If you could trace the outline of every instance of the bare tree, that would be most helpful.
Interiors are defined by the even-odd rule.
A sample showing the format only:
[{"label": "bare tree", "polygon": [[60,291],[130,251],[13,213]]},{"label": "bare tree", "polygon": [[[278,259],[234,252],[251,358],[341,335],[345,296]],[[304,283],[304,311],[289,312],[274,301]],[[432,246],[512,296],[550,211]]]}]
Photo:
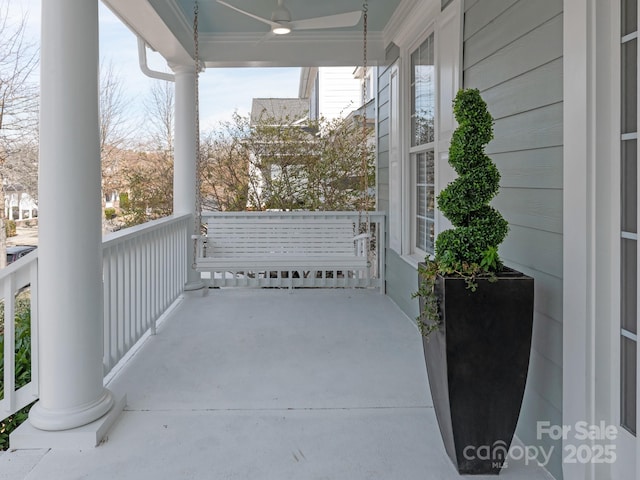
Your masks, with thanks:
[{"label": "bare tree", "polygon": [[150,145],[156,152],[164,152],[165,156],[173,157],[174,143],[174,104],[175,100],[174,87],[173,83],[162,81],[153,82],[149,95],[144,102],[145,111],[148,119],[147,128]]},{"label": "bare tree", "polygon": [[[128,143],[134,130],[129,119],[128,112],[129,100],[124,92],[122,77],[118,73],[111,62],[102,62],[100,66],[100,145],[102,169],[102,202],[105,207],[106,196],[110,196],[119,191],[121,187],[122,167],[128,155],[127,149]],[[107,224],[105,213],[103,208],[103,231],[114,229]]]},{"label": "bare tree", "polygon": [[35,83],[30,80],[38,62],[37,49],[25,40],[25,34],[27,15],[23,14],[16,23],[9,15],[9,0],[0,0],[0,180],[1,184],[0,213],[0,267],[6,266],[6,242],[4,198],[4,189],[6,173],[6,168],[9,156],[15,154],[18,145],[23,145],[36,135],[37,125],[38,91]]},{"label": "bare tree", "polygon": [[[229,131],[221,129],[204,134],[201,140],[201,148],[202,208],[206,210],[219,211],[241,211],[246,209],[249,203],[250,182],[249,159],[248,151],[243,143],[243,137],[231,135]],[[259,203],[259,198],[250,204]],[[233,124],[227,124],[229,128]]]},{"label": "bare tree", "polygon": [[330,210],[357,211],[374,205],[372,187],[375,180],[375,154],[369,139],[373,133],[371,127],[364,131],[360,120],[348,119],[305,121],[289,118],[264,118],[257,121],[236,114],[231,122],[223,122],[218,130],[204,137],[202,148],[204,162],[202,171],[203,201],[205,208],[216,210],[274,209],[279,210]]},{"label": "bare tree", "polygon": [[124,215],[124,225],[131,226],[172,214],[173,205],[173,165],[174,143],[174,91],[173,84],[161,81],[154,83],[144,103],[146,117],[147,143],[138,147],[139,151],[121,172],[123,197],[120,206]]}]

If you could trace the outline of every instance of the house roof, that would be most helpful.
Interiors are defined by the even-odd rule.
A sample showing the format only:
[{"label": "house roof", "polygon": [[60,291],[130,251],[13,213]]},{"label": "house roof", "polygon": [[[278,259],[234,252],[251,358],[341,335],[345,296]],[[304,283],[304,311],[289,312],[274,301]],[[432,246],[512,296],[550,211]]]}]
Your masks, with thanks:
[{"label": "house roof", "polygon": [[261,120],[268,119],[275,119],[281,122],[286,121],[292,123],[296,121],[301,120],[307,117],[309,113],[309,100],[297,98],[254,98],[252,103],[251,116],[251,123],[253,124]]}]

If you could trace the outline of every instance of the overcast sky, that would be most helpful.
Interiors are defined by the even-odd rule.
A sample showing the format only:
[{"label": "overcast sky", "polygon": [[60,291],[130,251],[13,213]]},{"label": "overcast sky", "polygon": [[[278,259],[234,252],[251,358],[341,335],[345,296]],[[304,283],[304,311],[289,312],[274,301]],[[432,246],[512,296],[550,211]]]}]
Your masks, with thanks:
[{"label": "overcast sky", "polygon": [[[287,68],[285,69],[210,69],[200,76],[200,94],[201,126],[202,130],[208,130],[221,120],[229,120],[235,110],[244,116],[250,112],[252,97],[298,97],[299,68]],[[142,74],[138,66],[137,41],[134,35],[100,2],[100,49],[101,61],[112,63],[117,74],[125,80],[126,94],[130,101],[133,116],[140,115],[142,108],[142,100],[147,93],[152,81]],[[28,36],[35,43],[39,44],[40,34],[40,5],[42,0],[0,0],[0,5],[9,4],[11,16],[18,20],[24,12],[28,15]],[[169,71],[162,58],[155,58],[150,54],[149,64],[152,69]]]}]

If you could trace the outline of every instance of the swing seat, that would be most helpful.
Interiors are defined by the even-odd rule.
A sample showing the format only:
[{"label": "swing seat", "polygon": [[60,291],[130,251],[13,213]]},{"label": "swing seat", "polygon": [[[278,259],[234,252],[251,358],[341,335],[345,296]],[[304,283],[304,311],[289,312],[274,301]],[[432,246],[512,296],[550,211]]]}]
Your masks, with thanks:
[{"label": "swing seat", "polygon": [[207,224],[207,235],[193,237],[197,244],[196,269],[201,272],[210,272],[212,286],[250,285],[265,286],[346,286],[354,284],[350,279],[364,278],[367,274],[369,234],[354,235],[354,222],[348,219],[333,219],[306,217],[292,218],[249,216],[228,216],[222,215],[209,217]]}]

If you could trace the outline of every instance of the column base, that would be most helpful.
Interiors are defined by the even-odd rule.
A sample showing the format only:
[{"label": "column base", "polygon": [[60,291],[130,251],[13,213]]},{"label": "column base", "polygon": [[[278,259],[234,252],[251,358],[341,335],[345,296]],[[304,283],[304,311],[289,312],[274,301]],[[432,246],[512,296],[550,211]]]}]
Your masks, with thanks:
[{"label": "column base", "polygon": [[188,282],[187,282],[184,287],[184,291],[194,291],[202,289],[206,286],[205,285],[201,280],[193,280]]},{"label": "column base", "polygon": [[115,398],[112,407],[106,414],[94,421],[80,427],[59,431],[46,431],[35,428],[30,421],[25,422],[10,435],[10,449],[44,449],[59,448],[82,449],[94,448],[101,442],[110,428],[115,422],[126,405],[126,394]]},{"label": "column base", "polygon": [[102,396],[97,400],[91,404],[75,408],[60,410],[52,410],[44,408],[41,402],[36,403],[31,409],[29,413],[29,420],[31,425],[38,429],[46,431],[59,431],[77,428],[90,423],[103,416],[110,410],[114,403],[113,396],[109,390],[104,389]]}]

